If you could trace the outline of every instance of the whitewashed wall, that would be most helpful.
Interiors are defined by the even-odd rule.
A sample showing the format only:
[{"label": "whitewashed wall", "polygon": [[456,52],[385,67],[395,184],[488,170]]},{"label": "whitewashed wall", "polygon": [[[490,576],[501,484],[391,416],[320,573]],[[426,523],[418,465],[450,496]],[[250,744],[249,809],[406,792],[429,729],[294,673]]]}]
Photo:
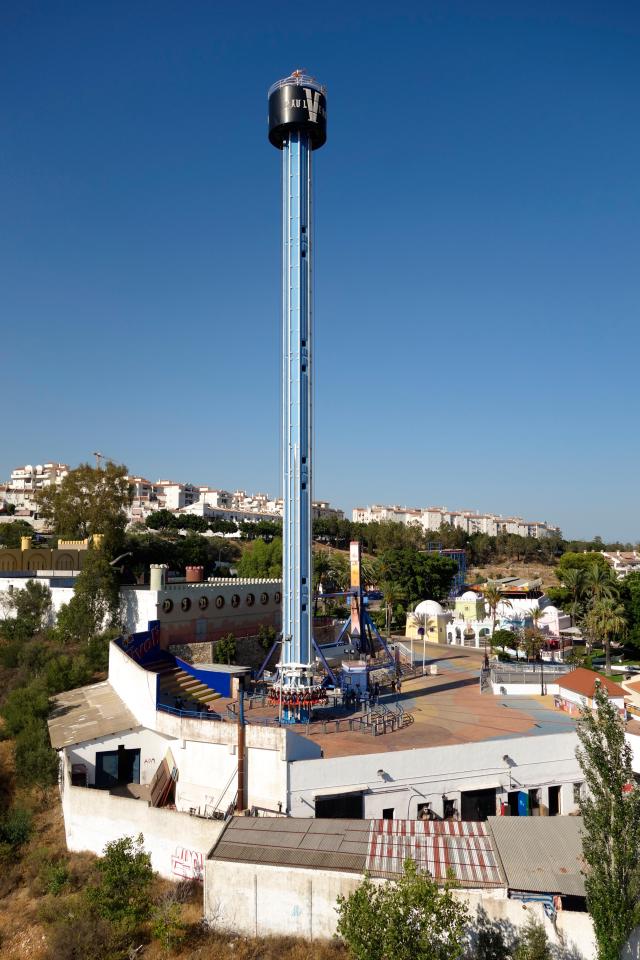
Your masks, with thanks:
[{"label": "whitewashed wall", "polygon": [[[250,863],[224,863],[207,860],[205,866],[204,907],[205,920],[212,925],[244,936],[267,936],[274,935],[297,936],[309,939],[328,939],[336,934],[337,920],[336,902],[338,895],[348,896],[358,887],[362,879],[360,875],[338,871],[283,867]],[[541,904],[528,904],[508,899],[504,889],[478,891],[459,889],[454,894],[468,906],[471,932],[480,910],[489,921],[496,921],[507,930],[521,930],[531,915],[542,923],[552,944],[556,960],[594,960],[596,953],[592,922],[588,914],[559,912],[555,928],[545,913]]]},{"label": "whitewashed wall", "polygon": [[394,808],[396,818],[416,818],[418,804],[428,801],[438,814],[442,815],[442,795],[458,800],[462,790],[499,788],[498,802],[507,799],[508,791],[560,784],[562,788],[561,810],[564,814],[574,810],[572,801],[573,783],[584,780],[575,756],[577,737],[575,733],[521,737],[512,737],[467,744],[295,762],[290,768],[290,815],[301,817],[314,817],[316,793],[334,785],[337,792],[367,788],[364,797],[364,818],[380,818],[384,808]]}]

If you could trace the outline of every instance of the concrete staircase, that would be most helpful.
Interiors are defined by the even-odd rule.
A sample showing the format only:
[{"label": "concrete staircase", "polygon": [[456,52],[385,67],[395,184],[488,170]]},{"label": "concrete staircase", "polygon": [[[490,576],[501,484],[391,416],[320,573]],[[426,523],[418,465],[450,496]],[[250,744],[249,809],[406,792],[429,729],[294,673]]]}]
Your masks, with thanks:
[{"label": "concrete staircase", "polygon": [[220,694],[203,682],[192,676],[171,660],[163,660],[147,667],[159,675],[159,686],[160,696],[163,701],[171,704],[172,699],[178,698],[207,707],[215,701],[221,698]]}]

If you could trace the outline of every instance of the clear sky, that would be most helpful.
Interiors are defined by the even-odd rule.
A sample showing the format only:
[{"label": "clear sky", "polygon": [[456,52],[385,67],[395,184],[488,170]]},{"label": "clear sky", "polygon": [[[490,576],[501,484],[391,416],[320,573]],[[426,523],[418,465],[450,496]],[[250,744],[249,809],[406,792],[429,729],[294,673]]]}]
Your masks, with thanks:
[{"label": "clear sky", "polygon": [[640,539],[638,414],[640,195],[640,11],[634,2],[336,2],[287,4],[248,2],[24,2],[0,6],[1,137],[0,142],[0,301],[2,376],[0,479],[16,465],[57,459],[75,464],[98,449],[144,475],[277,493],[279,482],[279,374],[280,158],[266,138],[266,92],[270,83],[301,66],[328,86],[329,140],[316,155],[316,423],[315,494],[344,508],[378,501],[491,510],[558,522],[567,535]]}]

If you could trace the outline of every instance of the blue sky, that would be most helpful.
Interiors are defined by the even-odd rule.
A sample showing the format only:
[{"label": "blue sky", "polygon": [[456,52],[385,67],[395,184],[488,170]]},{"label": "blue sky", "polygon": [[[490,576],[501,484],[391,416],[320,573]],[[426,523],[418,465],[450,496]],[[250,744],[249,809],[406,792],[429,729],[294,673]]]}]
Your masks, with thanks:
[{"label": "blue sky", "polygon": [[0,478],[18,464],[54,459],[77,463],[97,448],[145,475],[274,492],[279,489],[279,156],[266,139],[266,91],[271,82],[301,66],[328,85],[329,140],[316,158],[316,423],[315,494],[350,509],[355,503],[388,502],[491,510],[558,522],[568,535],[639,539],[638,348],[640,217],[640,16],[635,3],[488,2],[268,4],[132,2],[4,4],[0,12],[0,82],[3,92],[3,130],[0,148],[0,301],[3,397],[0,436]]}]

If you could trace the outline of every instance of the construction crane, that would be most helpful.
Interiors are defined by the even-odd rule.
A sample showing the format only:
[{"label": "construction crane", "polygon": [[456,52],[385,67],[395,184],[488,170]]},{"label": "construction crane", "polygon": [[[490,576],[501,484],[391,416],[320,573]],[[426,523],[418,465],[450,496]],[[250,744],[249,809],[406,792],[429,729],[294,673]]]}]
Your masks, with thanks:
[{"label": "construction crane", "polygon": [[103,459],[106,463],[110,462],[114,464],[118,462],[117,459],[104,454],[98,451],[94,451],[92,454],[96,459],[96,468],[101,469]]}]

